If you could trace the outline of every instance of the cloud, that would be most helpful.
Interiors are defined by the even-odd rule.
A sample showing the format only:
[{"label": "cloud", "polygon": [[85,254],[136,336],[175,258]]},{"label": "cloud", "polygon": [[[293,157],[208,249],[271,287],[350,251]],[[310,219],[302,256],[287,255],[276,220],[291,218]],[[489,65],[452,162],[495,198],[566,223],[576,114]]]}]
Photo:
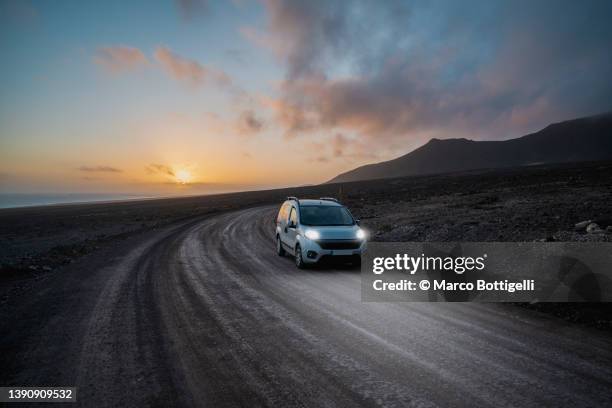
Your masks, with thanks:
[{"label": "cloud", "polygon": [[175,4],[177,5],[179,12],[184,21],[191,21],[199,17],[207,16],[210,10],[210,5],[208,0],[175,0]]},{"label": "cloud", "polygon": [[220,86],[227,86],[232,83],[228,75],[222,71],[201,64],[197,61],[185,58],[164,47],[158,47],[155,51],[155,58],[169,76],[177,80],[192,86],[199,86],[206,83],[213,83]]},{"label": "cloud", "polygon": [[118,73],[131,72],[141,68],[148,64],[148,60],[142,51],[137,48],[121,46],[100,47],[93,58],[94,62],[109,72],[114,74]]},{"label": "cloud", "polygon": [[99,165],[101,166],[89,166],[83,165],[78,168],[78,170],[82,172],[95,173],[121,173],[122,171],[121,169],[109,166]]},{"label": "cloud", "polygon": [[2,1],[0,4],[0,24],[15,24],[30,26],[36,23],[40,20],[40,14],[37,8],[35,8],[29,1]]},{"label": "cloud", "polygon": [[325,164],[330,162],[330,158],[324,155],[318,155],[320,156],[312,157],[308,158],[307,161],[308,162],[312,163]]},{"label": "cloud", "polygon": [[238,133],[244,135],[251,135],[260,132],[264,128],[264,124],[263,120],[256,117],[255,113],[251,110],[244,110],[238,118],[236,126]]},{"label": "cloud", "polygon": [[306,141],[302,148],[311,154],[308,160],[312,162],[317,162],[322,163],[341,160],[351,164],[361,162],[364,160],[372,160],[380,158],[378,154],[374,151],[369,144],[357,137],[350,137],[340,133],[337,133],[332,136],[320,138],[316,141],[310,140]]},{"label": "cloud", "polygon": [[[154,53],[154,59],[164,71],[173,79],[195,87],[206,84],[213,84],[226,89],[239,97],[241,90],[237,87],[232,87],[232,80],[225,72],[181,56],[164,47],[157,47]],[[109,46],[99,48],[93,58],[95,63],[113,74],[135,71],[149,64],[149,60],[140,49],[126,46]]]},{"label": "cloud", "polygon": [[507,138],[520,135],[556,121],[612,109],[612,89],[610,85],[612,28],[608,21],[612,11],[612,2],[595,0],[587,3],[568,1],[524,2],[518,7],[512,3],[480,1],[460,2],[453,1],[410,3],[395,1],[379,3],[357,0],[339,3],[318,1],[298,2],[266,0],[267,24],[265,31],[245,27],[242,32],[259,45],[273,51],[285,66],[285,77],[279,86],[277,96],[265,102],[288,137],[320,131],[355,135],[351,143],[359,139],[373,150],[398,142],[433,137]]},{"label": "cloud", "polygon": [[238,49],[228,49],[224,51],[224,53],[229,59],[238,64],[245,64],[247,61],[247,54],[244,50]]},{"label": "cloud", "polygon": [[245,26],[242,30],[243,35],[257,44],[271,50],[287,64],[287,79],[294,79],[321,73],[327,68],[343,63],[375,58],[381,49],[389,49],[391,45],[398,47],[397,39],[405,33],[407,20],[411,12],[405,1],[386,1],[383,5],[365,0],[350,0],[342,2],[265,0],[268,19],[266,32]]},{"label": "cloud", "polygon": [[332,142],[333,155],[336,157],[339,157],[343,156],[345,152],[349,142],[345,136],[339,133],[333,137]]},{"label": "cloud", "polygon": [[174,170],[170,167],[166,165],[160,164],[149,164],[145,169],[148,174],[160,174],[168,176],[175,177],[175,174]]}]

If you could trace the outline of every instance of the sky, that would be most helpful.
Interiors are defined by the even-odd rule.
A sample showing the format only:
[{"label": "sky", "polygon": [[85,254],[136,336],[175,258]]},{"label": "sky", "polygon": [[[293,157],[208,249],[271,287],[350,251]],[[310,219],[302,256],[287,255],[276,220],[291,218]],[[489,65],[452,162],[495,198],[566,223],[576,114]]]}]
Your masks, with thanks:
[{"label": "sky", "polygon": [[248,1],[46,1],[0,0],[0,193],[125,193],[147,195],[178,195],[201,194],[321,183],[357,166],[398,157],[434,138],[464,137],[475,140],[503,140],[536,131],[551,123],[612,110],[612,1],[417,1]]}]

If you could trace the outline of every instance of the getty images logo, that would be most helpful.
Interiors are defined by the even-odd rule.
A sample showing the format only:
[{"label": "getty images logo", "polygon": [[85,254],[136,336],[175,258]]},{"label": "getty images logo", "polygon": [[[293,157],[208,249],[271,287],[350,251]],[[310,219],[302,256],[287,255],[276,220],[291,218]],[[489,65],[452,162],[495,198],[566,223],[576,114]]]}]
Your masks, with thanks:
[{"label": "getty images logo", "polygon": [[377,257],[373,258],[373,266],[372,270],[374,274],[381,274],[387,271],[399,271],[413,275],[418,271],[451,271],[457,274],[462,274],[467,271],[482,271],[485,267],[486,253],[479,257],[463,256],[426,256],[424,253],[419,256],[411,256],[407,254],[398,254],[394,256],[386,257]]}]

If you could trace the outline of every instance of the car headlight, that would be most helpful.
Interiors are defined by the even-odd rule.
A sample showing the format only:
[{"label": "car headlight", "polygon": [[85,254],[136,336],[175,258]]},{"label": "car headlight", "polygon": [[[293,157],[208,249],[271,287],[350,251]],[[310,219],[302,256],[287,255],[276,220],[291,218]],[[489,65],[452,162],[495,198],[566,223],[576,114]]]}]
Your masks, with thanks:
[{"label": "car headlight", "polygon": [[362,229],[358,229],[356,233],[356,238],[362,240],[366,238],[366,232]]},{"label": "car headlight", "polygon": [[311,240],[316,240],[320,238],[320,234],[319,232],[315,230],[309,229],[310,230],[306,230],[304,234],[306,238],[310,239]]}]

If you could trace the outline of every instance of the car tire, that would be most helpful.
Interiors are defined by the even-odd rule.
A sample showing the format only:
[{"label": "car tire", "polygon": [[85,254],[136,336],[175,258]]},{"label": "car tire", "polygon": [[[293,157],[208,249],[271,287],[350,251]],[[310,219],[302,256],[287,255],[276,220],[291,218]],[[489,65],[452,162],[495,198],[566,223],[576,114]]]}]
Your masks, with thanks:
[{"label": "car tire", "polygon": [[277,235],[276,238],[276,249],[277,255],[282,257],[285,256],[286,253],[282,245],[282,243],[279,235]]},{"label": "car tire", "polygon": [[300,245],[298,243],[295,248],[295,263],[298,269],[304,269],[306,266],[305,262],[304,262]]},{"label": "car tire", "polygon": [[359,256],[360,257],[356,257],[351,263],[352,266],[356,268],[359,267],[361,267],[361,257]]}]

